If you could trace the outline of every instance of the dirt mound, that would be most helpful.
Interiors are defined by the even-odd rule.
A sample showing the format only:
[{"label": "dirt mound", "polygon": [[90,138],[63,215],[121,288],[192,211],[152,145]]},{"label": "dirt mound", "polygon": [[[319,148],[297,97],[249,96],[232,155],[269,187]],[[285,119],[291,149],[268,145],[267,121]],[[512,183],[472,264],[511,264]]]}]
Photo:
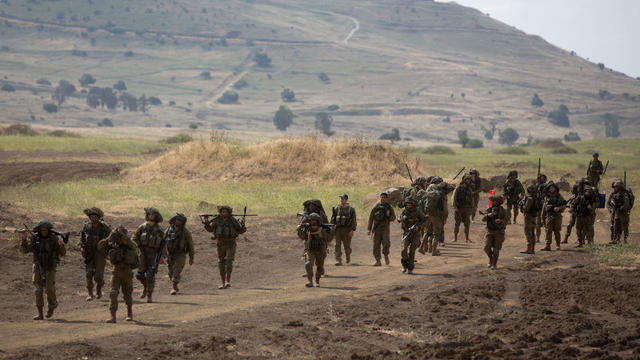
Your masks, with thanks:
[{"label": "dirt mound", "polygon": [[0,186],[7,186],[21,184],[31,184],[41,182],[55,182],[71,180],[76,180],[85,178],[118,175],[123,167],[123,164],[115,164],[91,162],[71,161],[64,161],[62,162],[45,162],[11,163],[0,163]]},{"label": "dirt mound", "polygon": [[[405,163],[409,161],[407,151],[397,146],[383,142],[371,142],[358,139],[346,139],[334,141],[325,141],[315,137],[279,139],[251,145],[231,143],[217,138],[207,142],[196,141],[185,144],[169,152],[148,164],[128,171],[127,176],[130,180],[146,182],[169,178],[174,180],[191,181],[203,180],[216,181],[239,181],[254,180],[314,183],[350,184],[394,182],[406,181]],[[417,173],[425,173],[424,169],[413,160],[411,167]]]}]

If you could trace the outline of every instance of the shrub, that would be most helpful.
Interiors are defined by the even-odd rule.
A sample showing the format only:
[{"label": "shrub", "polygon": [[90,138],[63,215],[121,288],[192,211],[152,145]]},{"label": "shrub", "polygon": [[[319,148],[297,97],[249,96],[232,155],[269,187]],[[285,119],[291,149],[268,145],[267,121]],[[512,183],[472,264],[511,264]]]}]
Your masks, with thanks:
[{"label": "shrub", "polygon": [[564,141],[569,142],[571,142],[580,141],[581,139],[577,132],[570,132],[564,135]]},{"label": "shrub", "polygon": [[504,148],[498,149],[494,151],[496,154],[507,155],[525,155],[529,154],[529,152],[521,147],[508,147]]},{"label": "shrub", "polygon": [[0,135],[12,135],[31,136],[35,136],[39,133],[32,128],[32,127],[26,124],[13,124],[0,129]]},{"label": "shrub", "polygon": [[108,118],[104,118],[101,122],[98,123],[98,126],[101,127],[113,127],[114,125],[113,121],[112,120]]},{"label": "shrub", "polygon": [[426,148],[422,150],[423,153],[433,155],[455,155],[455,151],[451,147],[439,145],[435,145]]},{"label": "shrub", "polygon": [[158,97],[152,96],[148,98],[148,102],[152,105],[161,105],[162,103],[162,102]]},{"label": "shrub", "polygon": [[501,144],[505,144],[510,146],[514,144],[517,140],[519,138],[519,134],[518,133],[515,129],[511,128],[507,128],[500,132],[499,137],[499,143]]},{"label": "shrub", "polygon": [[398,128],[393,128],[392,127],[391,132],[387,133],[384,134],[379,137],[380,140],[386,140],[397,141],[401,140],[400,134]]},{"label": "shrub", "polygon": [[275,114],[273,120],[274,124],[278,130],[282,131],[286,131],[289,126],[293,123],[293,113],[288,107],[284,105],[280,105],[279,109]]},{"label": "shrub", "polygon": [[608,137],[612,138],[616,138],[620,136],[618,121],[618,119],[615,115],[608,113],[601,116],[604,120],[605,132],[605,136]]},{"label": "shrub", "polygon": [[56,113],[58,110],[58,106],[52,103],[47,103],[43,105],[43,109],[49,113]]},{"label": "shrub", "polygon": [[460,130],[456,133],[458,134],[459,142],[463,148],[466,148],[469,141],[470,140],[467,134],[467,130]]},{"label": "shrub", "polygon": [[161,141],[168,144],[170,144],[186,143],[192,141],[193,139],[190,135],[182,133],[177,134],[177,135],[165,138],[165,139]]},{"label": "shrub", "polygon": [[577,153],[577,150],[574,149],[567,146],[564,146],[553,149],[552,152],[554,154],[573,154]]},{"label": "shrub", "polygon": [[533,97],[531,101],[531,105],[538,107],[542,107],[544,104],[544,103],[540,98],[537,93],[534,93]]},{"label": "shrub", "polygon": [[332,137],[336,132],[332,130],[323,130],[322,133],[328,137]]},{"label": "shrub", "polygon": [[131,50],[124,52],[124,57],[133,57],[134,55],[133,51],[129,51]]},{"label": "shrub", "polygon": [[470,148],[483,148],[484,145],[482,140],[476,139],[470,139],[470,140],[467,145]]},{"label": "shrub", "polygon": [[170,101],[169,102],[169,106],[175,106],[176,104],[177,103],[173,100],[172,100]]},{"label": "shrub", "polygon": [[560,104],[558,107],[558,111],[560,111],[568,115],[569,114],[569,110],[567,106],[563,104]]},{"label": "shrub", "polygon": [[190,129],[194,130],[198,128],[198,125],[195,123],[190,123],[189,126]]},{"label": "shrub", "polygon": [[15,92],[16,90],[14,86],[10,84],[6,83],[2,85],[1,89],[2,91],[11,92]]},{"label": "shrub", "polygon": [[612,95],[608,90],[604,89],[600,89],[598,92],[599,97],[603,100],[608,100],[612,98]]},{"label": "shrub", "polygon": [[40,85],[45,85],[50,86],[51,84],[51,83],[48,79],[44,78],[41,78],[37,80],[36,83]]},{"label": "shrub", "polygon": [[281,97],[283,101],[287,102],[291,102],[295,101],[295,94],[291,89],[287,88],[285,88],[281,93]]},{"label": "shrub", "polygon": [[80,84],[82,87],[86,87],[89,85],[94,84],[96,83],[96,79],[90,74],[83,74],[81,78],[78,80]]},{"label": "shrub", "polygon": [[248,86],[248,82],[244,79],[241,79],[235,83],[234,84],[233,86],[234,88],[239,90],[244,88]]},{"label": "shrub", "polygon": [[333,120],[332,116],[326,113],[317,113],[315,117],[316,118],[315,123],[315,128],[318,130],[326,131],[330,131],[332,126]]},{"label": "shrub", "polygon": [[330,78],[329,77],[326,73],[322,72],[317,75],[317,76],[319,80],[326,83],[330,82]]},{"label": "shrub", "polygon": [[210,80],[212,79],[211,74],[209,71],[202,71],[199,76],[204,80]]},{"label": "shrub", "polygon": [[569,118],[567,114],[560,110],[553,110],[555,111],[550,112],[547,117],[551,123],[557,126],[564,127],[570,127],[570,123]]},{"label": "shrub", "polygon": [[238,101],[239,97],[238,93],[237,93],[233,91],[225,91],[217,100],[218,103],[225,104],[236,104]]},{"label": "shrub", "polygon": [[114,84],[113,87],[115,90],[122,91],[126,91],[127,89],[125,82],[122,80],[120,80]]},{"label": "shrub", "polygon": [[72,54],[73,56],[86,57],[88,56],[87,52],[83,50],[72,50]]},{"label": "shrub", "polygon": [[256,64],[258,66],[263,68],[267,68],[271,66],[272,59],[265,53],[255,53],[254,56],[253,60]]},{"label": "shrub", "polygon": [[335,111],[340,109],[340,107],[338,105],[334,104],[331,105],[326,108],[330,111]]}]

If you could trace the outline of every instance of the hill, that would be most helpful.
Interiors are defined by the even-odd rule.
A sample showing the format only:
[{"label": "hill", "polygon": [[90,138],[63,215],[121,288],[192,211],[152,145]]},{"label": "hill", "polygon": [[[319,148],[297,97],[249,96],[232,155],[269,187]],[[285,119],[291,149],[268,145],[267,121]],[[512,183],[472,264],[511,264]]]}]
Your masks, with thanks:
[{"label": "hill", "polygon": [[[107,2],[73,0],[65,1],[0,2],[0,85],[10,91],[0,91],[1,122],[26,122],[61,126],[94,127],[107,119],[117,127],[128,126],[157,127],[193,127],[230,130],[247,138],[277,133],[271,118],[282,103],[281,91],[287,87],[295,92],[295,101],[286,104],[296,115],[288,133],[299,134],[313,131],[317,112],[331,113],[336,133],[377,137],[397,127],[402,138],[415,142],[449,142],[456,139],[458,130],[466,129],[470,137],[482,139],[487,131],[495,127],[494,140],[485,140],[486,145],[497,144],[498,132],[510,126],[520,132],[520,139],[558,137],[575,130],[582,139],[605,136],[605,122],[616,122],[623,137],[638,137],[640,130],[640,82],[526,34],[473,9],[450,3],[416,0],[361,2],[338,0],[316,1],[252,0],[240,1],[116,0]],[[51,99],[59,80],[66,80],[76,87],[52,113],[43,109],[43,104],[59,102]],[[546,116],[563,104],[567,108],[571,129],[551,124]],[[226,90],[238,93],[237,103],[223,104],[217,101]],[[110,88],[121,79],[127,90],[91,90],[91,86]],[[271,61],[261,66],[254,61],[256,54],[266,54]],[[540,108],[530,104],[535,92],[545,102]],[[339,109],[328,111],[329,105],[338,105]]]}]

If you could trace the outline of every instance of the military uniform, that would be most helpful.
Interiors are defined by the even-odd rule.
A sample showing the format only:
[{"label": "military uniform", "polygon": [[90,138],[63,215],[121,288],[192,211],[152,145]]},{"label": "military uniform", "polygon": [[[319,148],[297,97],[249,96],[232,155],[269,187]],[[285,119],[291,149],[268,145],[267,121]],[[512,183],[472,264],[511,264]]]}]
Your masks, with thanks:
[{"label": "military uniform", "polygon": [[422,210],[428,217],[426,224],[426,228],[423,241],[423,247],[422,252],[426,251],[435,256],[439,255],[437,247],[443,235],[444,227],[448,214],[448,206],[446,193],[447,191],[447,184],[443,182],[442,183],[429,185],[426,192],[424,193],[421,205]]},{"label": "military uniform", "polygon": [[367,229],[373,232],[373,254],[376,261],[376,265],[380,265],[381,257],[381,249],[387,263],[388,265],[388,259],[390,244],[390,223],[395,220],[396,215],[392,206],[387,203],[377,203],[370,212]]},{"label": "military uniform", "polygon": [[[417,206],[417,201],[414,199],[405,199],[405,208],[401,215],[401,225],[403,232],[403,241],[401,255],[401,260],[404,272],[408,271],[410,275],[413,271],[415,262],[415,253],[420,244],[421,230],[422,228],[420,224],[424,224],[425,215]],[[406,206],[410,201],[415,205],[410,209]],[[411,228],[415,225],[418,227],[410,232]]]},{"label": "military uniform", "polygon": [[97,216],[99,220],[96,223],[90,222],[85,223],[81,232],[81,236],[83,245],[83,256],[85,260],[86,280],[86,285],[88,292],[88,300],[93,300],[93,285],[94,279],[96,284],[96,296],[99,300],[102,295],[102,290],[104,283],[104,270],[106,262],[106,254],[98,249],[98,242],[107,238],[111,232],[111,227],[102,221],[104,214],[101,209],[95,207],[83,210],[85,214],[90,217],[93,215]]},{"label": "military uniform", "polygon": [[524,203],[521,209],[524,215],[524,231],[527,242],[527,250],[521,253],[530,254],[535,254],[536,232],[537,220],[540,215],[542,208],[542,200],[538,197],[537,188],[535,185],[531,185],[528,189],[528,193],[524,201]]},{"label": "military uniform", "polygon": [[[604,167],[602,163],[599,159],[590,160],[589,167],[587,172],[587,176],[591,185],[596,188],[600,187],[599,186],[600,178],[604,171]],[[595,153],[594,156],[595,158]]]},{"label": "military uniform", "polygon": [[[577,246],[581,247],[587,242],[593,245],[594,237],[594,225],[592,221],[592,217],[595,216],[596,207],[595,198],[593,191],[590,187],[584,189],[583,194],[579,195],[572,203],[571,206],[572,212],[576,218],[576,227],[579,245]],[[587,196],[586,191],[588,188],[591,195]]]},{"label": "military uniform", "polygon": [[[145,208],[146,218],[146,222],[139,226],[132,236],[131,240],[138,246],[140,263],[136,277],[140,281],[144,288],[141,298],[147,297],[147,302],[152,302],[152,295],[155,285],[155,275],[158,270],[155,263],[157,256],[166,256],[166,246],[162,227],[159,225],[163,219],[159,212],[153,208]],[[150,225],[153,220],[157,223],[154,225]],[[150,215],[154,214],[155,217],[151,220]]]},{"label": "military uniform", "polygon": [[132,321],[132,307],[133,301],[132,297],[133,287],[133,269],[137,268],[140,262],[136,251],[137,249],[135,242],[128,238],[126,229],[122,228],[122,232],[117,231],[113,231],[108,239],[101,240],[98,244],[98,249],[102,252],[108,253],[109,260],[112,265],[110,300],[109,308],[112,316],[107,322],[116,323],[115,315],[118,308],[118,298],[119,292],[121,289],[127,309],[127,321]]},{"label": "military uniform", "polygon": [[[503,186],[503,194],[506,204],[507,211],[510,217],[513,210],[513,223],[515,223],[518,215],[518,204],[520,196],[525,194],[524,188],[522,184],[517,178],[517,172],[513,171],[509,175],[510,178],[515,172],[515,178],[508,179],[507,181]],[[509,217],[508,224],[511,224],[511,219]]]},{"label": "military uniform", "polygon": [[[547,177],[545,174],[540,174],[537,179],[537,183],[536,188],[537,188],[536,195],[536,200],[541,204],[543,203],[546,195]],[[542,212],[542,208],[540,205],[540,210],[536,218],[535,229],[536,242],[540,242],[540,238],[542,230],[543,224]]]},{"label": "military uniform", "polygon": [[308,280],[307,287],[312,287],[313,285],[312,280],[314,276],[314,267],[316,268],[315,275],[316,283],[318,287],[321,276],[324,274],[324,264],[327,253],[327,247],[330,240],[330,235],[320,226],[321,216],[315,213],[313,213],[308,216],[308,221],[316,221],[315,227],[309,223],[299,225],[297,232],[299,238],[304,241],[305,251],[305,268]]},{"label": "military uniform", "polygon": [[[52,223],[42,220],[33,228],[33,234],[30,238],[21,240],[21,249],[23,253],[33,253],[33,270],[32,281],[35,288],[35,300],[39,315],[33,318],[36,320],[43,320],[44,294],[46,292],[48,307],[47,317],[51,317],[58,304],[56,295],[55,282],[56,269],[61,257],[66,254],[66,250],[65,246],[60,244],[59,238],[51,232],[53,227]],[[47,237],[42,237],[39,232],[40,227],[46,227],[49,231]]]},{"label": "military uniform", "polygon": [[220,275],[223,283],[220,288],[226,288],[230,287],[230,279],[233,267],[237,245],[237,237],[247,231],[246,226],[241,222],[231,216],[232,212],[232,208],[225,206],[220,206],[217,211],[221,212],[226,209],[229,213],[229,217],[225,219],[221,214],[217,216],[209,222],[205,224],[205,230],[214,234],[212,239],[217,241],[218,265]]},{"label": "military uniform", "polygon": [[466,175],[465,176],[454,192],[454,206],[456,209],[455,214],[454,241],[457,241],[460,224],[463,223],[464,227],[465,238],[467,242],[470,242],[469,238],[470,218],[472,214],[474,204],[472,184],[467,185],[465,182],[468,178],[470,181],[470,176]]},{"label": "military uniform", "polygon": [[[469,174],[471,178],[471,186],[473,197],[473,208],[471,216],[471,219],[474,220],[476,215],[480,197],[481,187],[481,181],[478,170],[471,168]],[[472,176],[475,175],[475,178]]]},{"label": "military uniform", "polygon": [[625,226],[629,221],[629,210],[631,205],[629,196],[624,188],[624,185],[620,180],[613,183],[614,191],[609,197],[607,202],[607,206],[612,214],[613,225],[612,238],[612,243],[620,243],[621,237],[626,244],[627,237],[622,237]]},{"label": "military uniform", "polygon": [[[165,235],[168,257],[168,274],[169,278],[172,282],[173,287],[170,295],[175,295],[178,291],[178,285],[181,279],[181,274],[186,262],[187,254],[189,257],[189,263],[193,263],[194,255],[194,248],[192,236],[190,232],[186,227],[187,217],[178,212],[170,221],[170,226],[166,229]],[[175,220],[181,220],[182,226],[179,230],[175,225]]]},{"label": "military uniform", "polygon": [[[502,201],[500,197],[493,196],[491,200],[493,206],[487,210],[487,213],[483,216],[482,221],[487,223],[487,229],[485,235],[485,245],[484,250],[489,259],[489,267],[496,269],[500,251],[505,239],[505,229],[510,215],[501,205]],[[499,219],[502,222],[499,224],[495,221]],[[492,217],[488,216],[492,213]]]},{"label": "military uniform", "polygon": [[[541,250],[545,251],[549,251],[551,246],[553,236],[555,236],[557,249],[560,249],[560,245],[561,237],[560,233],[562,228],[562,213],[566,206],[564,199],[560,193],[558,187],[552,182],[550,182],[547,187],[547,194],[543,206],[542,215],[545,221],[546,235],[546,246]],[[556,192],[551,194],[548,189],[555,186]],[[556,207],[560,208],[558,212],[554,210]]]},{"label": "military uniform", "polygon": [[351,232],[356,230],[357,226],[356,212],[354,208],[347,204],[346,207],[339,205],[333,208],[331,223],[335,225],[335,259],[338,264],[342,264],[342,248],[343,246],[346,258],[346,263],[349,264],[352,251],[351,246]]}]

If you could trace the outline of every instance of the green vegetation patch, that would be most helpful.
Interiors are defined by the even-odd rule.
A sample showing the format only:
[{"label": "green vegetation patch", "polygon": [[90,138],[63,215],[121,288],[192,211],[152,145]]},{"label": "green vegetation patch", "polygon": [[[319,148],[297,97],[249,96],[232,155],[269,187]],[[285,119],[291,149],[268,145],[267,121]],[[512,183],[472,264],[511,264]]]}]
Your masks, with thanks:
[{"label": "green vegetation patch", "polygon": [[139,154],[144,152],[160,150],[166,147],[158,142],[128,139],[107,139],[95,137],[75,137],[61,136],[57,137],[49,136],[0,136],[0,151],[41,151],[64,152],[98,152],[110,154]]}]

